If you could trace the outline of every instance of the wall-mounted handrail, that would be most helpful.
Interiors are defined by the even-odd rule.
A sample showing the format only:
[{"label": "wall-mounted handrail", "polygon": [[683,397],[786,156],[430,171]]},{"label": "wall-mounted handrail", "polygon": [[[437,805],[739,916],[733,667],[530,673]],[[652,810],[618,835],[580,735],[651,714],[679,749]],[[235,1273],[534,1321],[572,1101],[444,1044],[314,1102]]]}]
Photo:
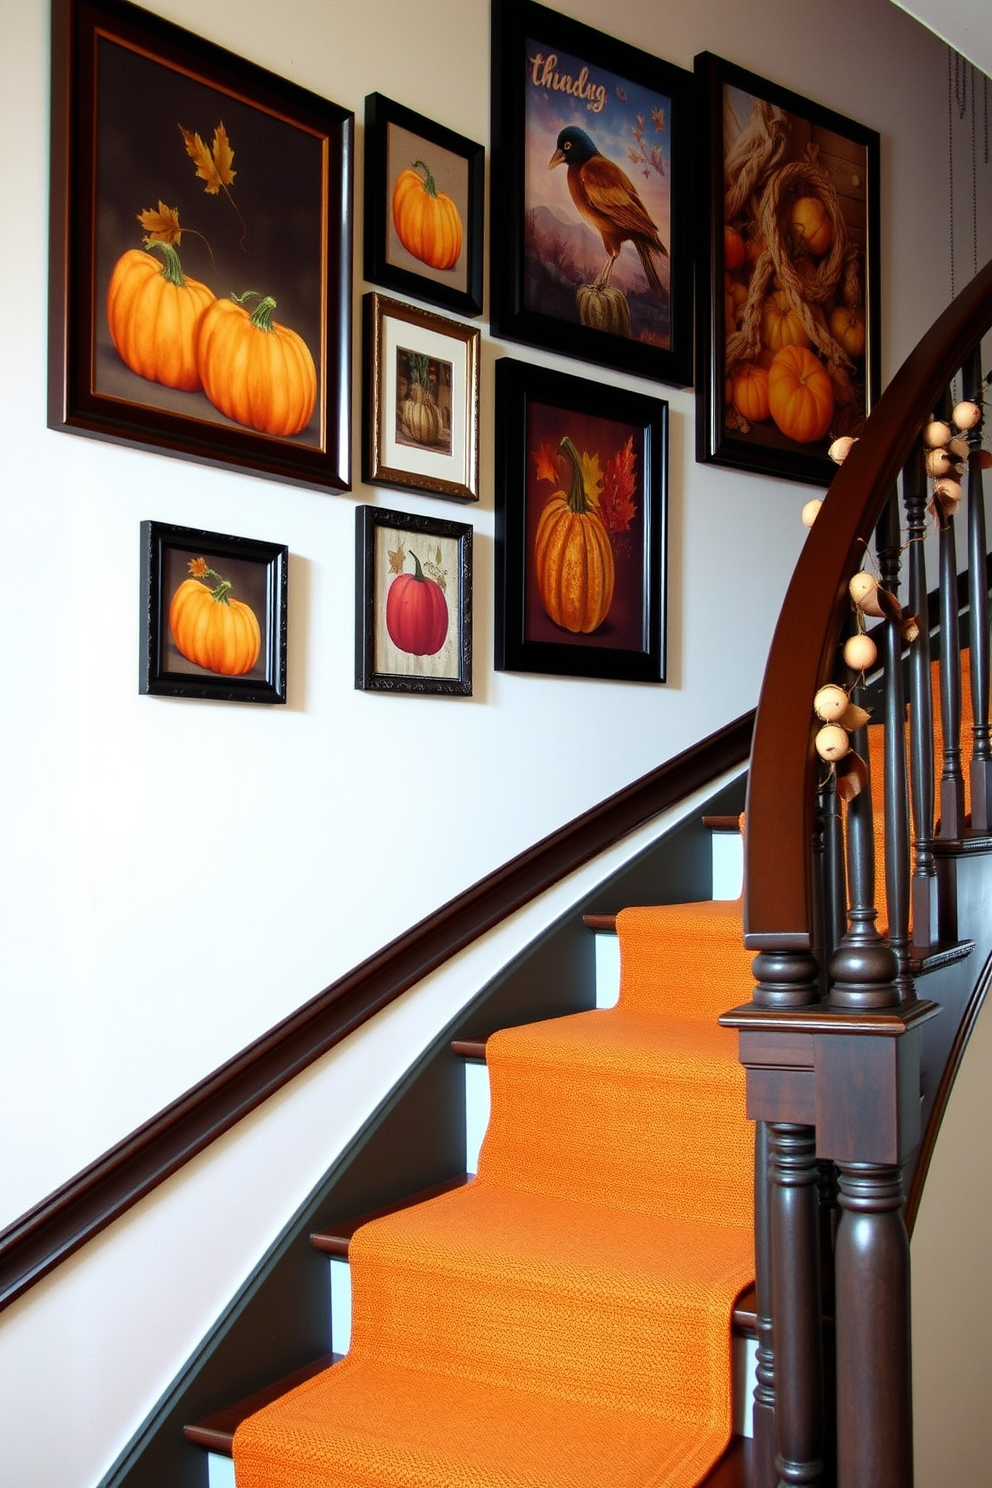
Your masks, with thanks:
[{"label": "wall-mounted handrail", "polygon": [[488,875],[354,968],[129,1135],[0,1233],[0,1309],[7,1306],[153,1189],[390,1002],[507,917],[644,824],[748,760],[753,715],[748,712],[593,807]]}]

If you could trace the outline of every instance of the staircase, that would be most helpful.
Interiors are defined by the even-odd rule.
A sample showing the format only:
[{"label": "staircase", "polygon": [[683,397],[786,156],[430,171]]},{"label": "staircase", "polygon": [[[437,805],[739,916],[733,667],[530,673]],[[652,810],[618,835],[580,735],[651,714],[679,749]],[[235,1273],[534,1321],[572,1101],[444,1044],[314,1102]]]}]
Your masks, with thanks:
[{"label": "staircase", "polygon": [[[210,1487],[234,1482],[230,1455],[234,1429],[243,1418],[280,1391],[309,1379],[327,1360],[317,1360],[314,1365],[269,1390],[187,1428],[186,1437],[211,1451]],[[580,1253],[593,1252],[590,1269],[594,1291],[603,1292],[622,1248],[625,1216],[617,1210],[606,1214],[609,1241],[594,1242],[599,1206],[588,1207],[589,1194],[583,1207],[553,1199],[555,1223],[552,1243],[544,1246],[560,1255],[564,1244],[563,1221],[571,1211],[581,1214]],[[353,1235],[363,1220],[354,1220],[335,1226],[333,1231],[310,1235],[311,1244],[330,1258],[331,1338],[334,1355],[345,1353],[350,1341],[350,1289],[348,1257]],[[737,818],[707,817],[706,823],[713,836],[713,894],[725,896],[726,904],[713,907],[718,924],[730,926],[730,938],[739,944],[739,904],[734,902],[739,894],[741,873],[741,843]],[[463,1059],[466,1084],[466,1166],[469,1174],[476,1172],[478,1141],[488,1122],[488,1090],[485,1080],[486,1039],[456,1039],[455,1052]],[[735,1394],[735,1431],[742,1435],[749,1431],[754,1349],[753,1307],[745,1297],[733,1311]],[[589,917],[596,932],[598,968],[596,1002],[600,1010],[616,1006],[619,989],[616,935],[612,917]],[[620,1481],[623,1468],[615,1449],[617,1422],[608,1433],[606,1457],[597,1466],[592,1462],[588,1429],[583,1434],[584,1477],[577,1463],[561,1465],[563,1483]],[[655,1150],[660,1144],[660,1134],[673,1124],[670,1117],[658,1124],[658,1117],[646,1108],[641,1124],[653,1122],[656,1128],[631,1164],[639,1188],[644,1190],[646,1169],[656,1160]],[[548,1028],[560,1037],[570,1029],[573,1040],[586,1020],[600,1016],[595,1013],[557,1020],[555,1024],[524,1030],[525,1038],[546,1048]],[[602,1088],[601,1070],[583,1099],[578,1096],[574,1078],[569,1083],[576,1101],[576,1110],[588,1117],[588,1124],[594,1134],[604,1128],[603,1110],[596,1116],[592,1109]],[[431,1202],[452,1193],[452,1206],[457,1209],[470,1195],[456,1192],[469,1180],[465,1174],[423,1194],[413,1195],[408,1203],[425,1203],[430,1214]],[[714,1482],[720,1482],[727,1471],[737,1471],[747,1457],[744,1441],[736,1441]],[[560,1420],[555,1417],[545,1423],[544,1435],[554,1444],[556,1457],[562,1457],[562,1443],[566,1440]],[[646,1291],[643,1278],[638,1281],[636,1311],[645,1317],[640,1327],[649,1329],[645,1339],[656,1338],[645,1303]],[[417,1341],[421,1352],[431,1347],[439,1323],[435,1314],[430,1330]],[[430,1481],[454,1481],[450,1466],[443,1470],[435,1463]],[[477,1286],[457,1303],[459,1316],[478,1305],[472,1298]],[[474,1423],[472,1437],[478,1437],[482,1416],[478,1402],[470,1417]],[[739,954],[742,984],[747,986],[747,959]],[[504,1402],[508,1426],[515,1400]],[[558,1192],[568,1192],[575,1182],[567,1186],[560,1180],[554,1186]],[[636,1468],[630,1482],[649,1481]],[[684,914],[684,910],[652,911],[651,915]],[[403,1205],[391,1205],[379,1213],[395,1214]],[[750,1240],[746,1241],[745,1274],[749,1268]],[[622,1333],[628,1341],[634,1330],[629,1321]],[[524,1357],[530,1358],[536,1351],[533,1338]],[[656,1451],[657,1429],[652,1425],[652,1452]],[[630,1418],[624,1422],[630,1454]],[[536,1222],[533,1209],[527,1214],[528,1228]],[[638,1360],[638,1373],[644,1372],[643,1348]],[[699,1473],[690,1471],[685,1481],[698,1481]],[[611,1170],[611,1186],[621,1178],[620,1173]],[[727,1339],[722,1351],[729,1345],[730,1317],[726,1322]],[[750,1196],[745,1191],[745,1206],[750,1209]],[[450,1422],[441,1436],[451,1435]],[[500,1453],[505,1456],[505,1443],[499,1442]],[[569,1344],[569,1353],[575,1353],[574,1341]],[[265,1482],[271,1481],[269,1469],[264,1475]],[[587,1161],[580,1163],[583,1172],[587,1171]],[[693,1348],[699,1347],[694,1335]],[[709,1457],[721,1455],[719,1449]],[[518,1360],[515,1374],[523,1361]],[[723,1041],[718,1033],[715,1042]],[[551,1157],[546,1165],[554,1166]],[[552,1481],[543,1475],[541,1481]]]}]

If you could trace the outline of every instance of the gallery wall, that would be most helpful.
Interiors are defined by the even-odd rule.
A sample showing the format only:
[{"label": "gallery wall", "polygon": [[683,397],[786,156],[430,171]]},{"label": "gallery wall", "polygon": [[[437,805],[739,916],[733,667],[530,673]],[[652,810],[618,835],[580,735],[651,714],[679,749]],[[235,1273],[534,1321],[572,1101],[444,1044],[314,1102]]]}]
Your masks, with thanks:
[{"label": "gallery wall", "polygon": [[[798,515],[810,489],[694,462],[694,395],[492,340],[482,313],[481,499],[477,507],[361,487],[331,495],[47,430],[48,7],[35,0],[6,10],[0,105],[8,145],[2,164],[5,230],[0,239],[4,308],[2,505],[6,723],[0,734],[3,1037],[0,1041],[0,1224],[7,1223],[354,964],[539,838],[755,704],[770,634],[803,534]],[[671,418],[668,678],[662,686],[494,672],[494,362],[505,353],[668,398]],[[888,378],[949,296],[946,48],[885,0],[767,0],[760,17],[728,1],[575,0],[573,15],[685,67],[706,48],[878,129],[882,137],[881,290],[883,377]],[[83,1253],[11,1312],[19,1347],[10,1378],[29,1382],[61,1332],[71,1369],[88,1371],[82,1397],[62,1402],[72,1424],[41,1482],[81,1487],[109,1464],[243,1274],[245,1258],[221,1252],[208,1289],[183,1313],[183,1266],[196,1290],[197,1254],[188,1250],[165,1296],[141,1264],[141,1213]],[[160,1],[161,14],[361,114],[365,95],[376,90],[483,143],[489,138],[489,11],[486,0],[340,1]],[[288,704],[278,709],[138,695],[138,533],[144,518],[287,544],[290,555]],[[472,523],[475,536],[475,686],[470,699],[371,695],[354,689],[354,508],[364,501]],[[957,283],[971,271],[970,123],[954,120],[958,165]],[[192,1189],[162,1195],[161,1258],[191,1223]],[[362,131],[357,134],[355,318],[361,296]],[[992,242],[992,198],[985,175],[977,221],[984,256]],[[253,1167],[252,1212],[265,1209],[265,1164]],[[131,1278],[116,1312],[110,1276]],[[148,1310],[137,1336],[131,1311],[138,1296]],[[355,394],[363,374],[355,340]],[[334,1101],[334,1076],[318,1101]]]}]

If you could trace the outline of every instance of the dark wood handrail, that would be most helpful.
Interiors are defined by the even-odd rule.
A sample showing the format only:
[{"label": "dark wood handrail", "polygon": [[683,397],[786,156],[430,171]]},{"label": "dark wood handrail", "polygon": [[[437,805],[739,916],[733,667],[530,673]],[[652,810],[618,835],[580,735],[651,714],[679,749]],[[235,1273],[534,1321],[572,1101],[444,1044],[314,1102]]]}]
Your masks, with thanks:
[{"label": "dark wood handrail", "polygon": [[992,321],[992,266],[990,262],[940,317],[903,364],[877,404],[865,432],[834,477],[817,520],[807,536],[781,610],[766,667],[755,722],[747,800],[745,942],[751,949],[807,950],[814,937],[811,842],[816,769],[812,701],[817,688],[832,675],[842,617],[848,604],[847,582],[856,570],[890,493],[934,405]]},{"label": "dark wood handrail", "polygon": [[754,714],[747,713],[619,791],[500,867],[354,968],[122,1140],[0,1234],[0,1309],[8,1305],[173,1173],[381,1009],[486,932],[645,823],[748,759]]}]

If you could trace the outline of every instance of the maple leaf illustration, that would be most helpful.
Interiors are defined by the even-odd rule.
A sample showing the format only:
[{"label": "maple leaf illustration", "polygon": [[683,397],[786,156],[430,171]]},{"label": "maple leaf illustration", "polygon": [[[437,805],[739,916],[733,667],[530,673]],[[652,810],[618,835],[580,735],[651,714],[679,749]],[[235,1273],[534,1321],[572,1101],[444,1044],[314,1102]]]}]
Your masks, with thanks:
[{"label": "maple leaf illustration", "polygon": [[636,491],[636,455],[633,448],[633,435],[607,462],[599,505],[600,515],[608,532],[617,533],[628,531],[637,511],[633,498]]},{"label": "maple leaf illustration", "polygon": [[143,241],[146,246],[156,242],[163,243],[178,247],[181,241],[182,231],[179,222],[178,208],[170,208],[160,198],[157,209],[145,209],[137,214],[137,221],[146,230]]},{"label": "maple leaf illustration", "polygon": [[592,506],[598,506],[602,484],[602,475],[598,453],[590,454],[584,450],[580,457],[583,482],[587,499]]},{"label": "maple leaf illustration", "polygon": [[401,545],[397,550],[391,550],[387,549],[390,573],[396,575],[402,573],[406,555]]},{"label": "maple leaf illustration", "polygon": [[536,452],[531,453],[537,467],[537,480],[546,480],[556,485],[558,481],[558,452],[552,444],[546,442],[541,444]]},{"label": "maple leaf illustration", "polygon": [[665,132],[666,128],[666,120],[665,111],[660,108],[652,108],[652,120],[656,132]]},{"label": "maple leaf illustration", "polygon": [[231,186],[237,173],[232,167],[234,152],[230,144],[224,124],[221,120],[214,131],[212,146],[208,148],[198,133],[192,133],[179,124],[187,153],[196,165],[196,175],[206,182],[204,189],[207,194],[216,195],[223,189]]}]

